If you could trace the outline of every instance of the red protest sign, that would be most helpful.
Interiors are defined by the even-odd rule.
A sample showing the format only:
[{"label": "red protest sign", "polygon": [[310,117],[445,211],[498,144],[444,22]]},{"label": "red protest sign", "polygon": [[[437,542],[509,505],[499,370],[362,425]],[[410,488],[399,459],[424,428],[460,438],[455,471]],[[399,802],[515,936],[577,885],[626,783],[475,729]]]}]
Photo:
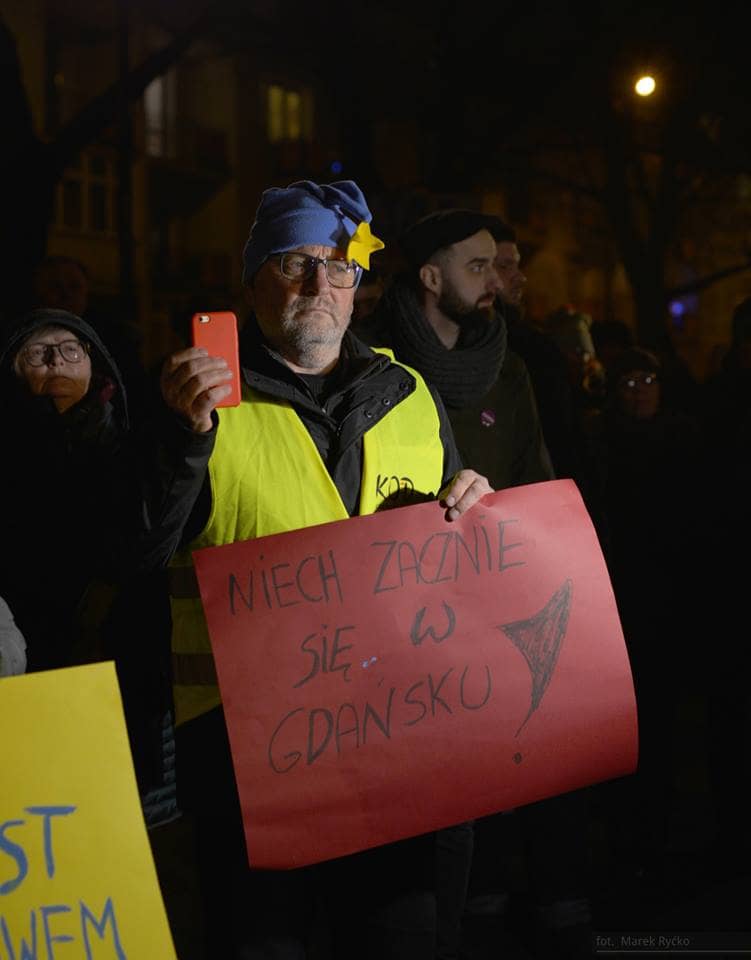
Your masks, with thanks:
[{"label": "red protest sign", "polygon": [[220,684],[243,811],[250,864],[259,868],[289,868],[323,860],[513,807],[633,771],[636,761],[636,714],[630,670],[610,584],[597,539],[576,487],[571,481],[553,481],[490,494],[458,521],[449,523],[436,502],[195,552],[194,557]]}]

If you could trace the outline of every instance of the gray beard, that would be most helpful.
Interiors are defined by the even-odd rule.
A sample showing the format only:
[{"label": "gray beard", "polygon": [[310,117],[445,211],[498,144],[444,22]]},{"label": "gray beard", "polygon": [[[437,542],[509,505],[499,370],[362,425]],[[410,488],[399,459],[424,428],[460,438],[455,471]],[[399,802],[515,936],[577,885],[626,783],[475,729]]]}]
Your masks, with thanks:
[{"label": "gray beard", "polygon": [[299,299],[294,307],[283,315],[281,324],[285,340],[284,344],[279,344],[279,352],[297,365],[314,369],[325,365],[338,356],[342,339],[347,328],[349,320],[342,325],[337,324],[334,313],[330,313],[328,306],[323,308],[331,317],[331,321],[322,329],[306,325],[297,315],[303,311],[295,308],[310,306],[316,302],[318,298],[310,298],[301,305]]}]

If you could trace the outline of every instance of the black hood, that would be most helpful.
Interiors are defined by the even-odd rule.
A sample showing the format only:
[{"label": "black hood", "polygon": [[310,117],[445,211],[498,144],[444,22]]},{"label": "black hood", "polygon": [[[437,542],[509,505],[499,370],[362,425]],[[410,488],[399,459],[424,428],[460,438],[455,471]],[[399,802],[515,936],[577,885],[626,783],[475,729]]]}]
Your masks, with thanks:
[{"label": "black hood", "polygon": [[0,382],[4,388],[17,377],[12,368],[13,361],[22,343],[37,330],[49,326],[59,326],[72,331],[91,346],[92,369],[97,374],[111,379],[116,387],[111,402],[116,418],[124,430],[128,428],[127,396],[118,367],[106,346],[94,328],[84,320],[74,314],[61,309],[36,309],[6,327],[0,337]]}]

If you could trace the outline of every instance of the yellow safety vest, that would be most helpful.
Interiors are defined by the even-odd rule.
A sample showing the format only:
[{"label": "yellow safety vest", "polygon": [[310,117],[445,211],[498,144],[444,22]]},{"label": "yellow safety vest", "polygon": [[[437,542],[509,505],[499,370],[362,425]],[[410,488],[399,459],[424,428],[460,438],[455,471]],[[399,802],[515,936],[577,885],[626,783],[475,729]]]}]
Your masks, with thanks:
[{"label": "yellow safety vest", "polygon": [[[204,713],[221,703],[208,633],[191,558],[193,550],[299,529],[349,517],[346,508],[305,425],[289,403],[269,397],[245,386],[239,407],[220,409],[215,447],[209,462],[212,503],[209,521],[200,535],[185,549],[174,556],[170,571],[173,678],[176,719],[178,725]],[[434,497],[442,487],[443,453],[438,413],[426,384],[417,372],[406,368],[415,377],[417,389],[364,434],[359,514],[373,514],[388,496],[407,488]]]}]

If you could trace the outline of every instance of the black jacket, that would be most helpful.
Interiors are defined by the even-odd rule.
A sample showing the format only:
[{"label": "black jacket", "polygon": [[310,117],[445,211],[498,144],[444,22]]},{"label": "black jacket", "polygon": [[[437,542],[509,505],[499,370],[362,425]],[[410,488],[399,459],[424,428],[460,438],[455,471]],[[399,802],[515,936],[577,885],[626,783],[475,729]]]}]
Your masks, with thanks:
[{"label": "black jacket", "polygon": [[[89,584],[94,578],[113,579],[121,561],[121,543],[115,531],[128,495],[122,461],[128,425],[127,400],[118,371],[107,349],[93,329],[80,318],[61,310],[36,310],[8,330],[0,343],[0,400],[6,419],[7,470],[2,471],[0,521],[3,549],[0,564],[0,594],[5,597],[28,644],[28,670],[58,667],[70,664],[77,639],[77,612]],[[65,327],[90,344],[92,382],[88,394],[63,414],[58,412],[50,398],[32,395],[12,366],[20,347],[34,331],[50,325]]]},{"label": "black jacket", "polygon": [[[241,363],[244,380],[256,391],[290,402],[310,433],[350,515],[358,510],[361,475],[363,435],[415,389],[415,379],[402,367],[370,349],[348,331],[344,337],[340,362],[333,372],[323,377],[297,376],[264,340],[253,318],[245,326],[241,339]],[[165,566],[179,545],[190,541],[205,527],[212,503],[207,468],[212,451],[218,422],[214,414],[214,428],[205,434],[195,433],[162,405],[159,416],[152,421],[152,456],[149,462],[150,472],[144,475],[146,536],[145,563],[152,567]],[[441,400],[433,393],[440,419],[444,458],[443,481],[445,486],[462,466]]]},{"label": "black jacket", "polygon": [[[27,642],[28,671],[50,669],[98,659],[113,659],[116,663],[136,769],[142,790],[162,782],[161,724],[170,703],[169,660],[170,618],[164,578],[158,573],[145,573],[139,559],[144,547],[141,532],[140,444],[129,426],[128,405],[119,370],[104,342],[90,324],[61,310],[37,310],[8,330],[0,342],[0,397],[6,420],[6,468],[0,475],[0,534],[4,546],[0,560],[0,595],[6,599]],[[13,360],[22,344],[34,331],[48,325],[66,327],[91,346],[92,384],[86,396],[64,413],[59,413],[49,398],[33,396],[13,369]]]},{"label": "black jacket", "polygon": [[[397,347],[396,359],[412,364],[431,383],[430,363],[434,364],[434,373],[463,462],[486,477],[495,490],[553,479],[554,473],[544,440],[528,371],[522,359],[507,348],[492,369],[488,359],[477,358],[478,351],[463,350],[461,339],[452,351],[443,347],[430,329],[428,335],[435,341],[431,360],[421,352],[419,356],[401,356]],[[391,346],[399,342],[399,330],[411,322],[427,328],[428,324],[418,299],[407,279],[398,276],[390,284],[376,309],[357,332],[373,346]],[[485,382],[491,384],[483,389],[477,387],[478,378],[472,374],[472,356],[478,364],[482,361],[492,373]],[[453,388],[464,385],[455,394],[463,399],[452,399]],[[423,319],[419,321],[411,320],[418,311]],[[461,378],[464,384],[454,383]]]}]

